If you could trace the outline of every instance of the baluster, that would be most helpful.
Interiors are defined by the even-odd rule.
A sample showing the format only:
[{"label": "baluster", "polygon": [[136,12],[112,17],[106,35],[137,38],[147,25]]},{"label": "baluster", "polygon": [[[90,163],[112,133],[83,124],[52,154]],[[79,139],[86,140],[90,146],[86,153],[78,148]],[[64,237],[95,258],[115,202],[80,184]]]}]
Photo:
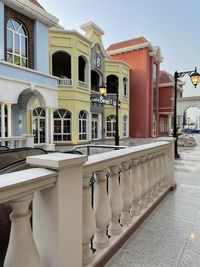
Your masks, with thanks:
[{"label": "baluster", "polygon": [[106,235],[106,231],[107,227],[110,222],[111,218],[111,209],[108,196],[107,194],[106,183],[106,176],[107,170],[105,169],[96,172],[96,177],[97,181],[95,185],[94,204],[94,209],[96,221],[96,231],[94,239],[94,244],[96,248],[102,248],[106,247],[109,243],[108,236]]},{"label": "baluster", "polygon": [[130,211],[131,205],[133,201],[133,193],[131,185],[131,179],[129,167],[130,166],[130,162],[128,161],[126,162],[122,162],[121,167],[122,165],[121,181],[121,185],[123,198],[124,204],[123,210],[121,215],[121,219],[120,221],[122,225],[129,225],[131,222],[131,218]]},{"label": "baluster", "polygon": [[108,169],[110,169],[109,189],[109,196],[110,204],[112,212],[112,216],[109,228],[109,234],[112,235],[116,235],[120,234],[121,230],[121,226],[119,223],[119,217],[123,208],[123,202],[122,193],[119,184],[119,167],[117,164],[116,166],[112,166]]},{"label": "baluster", "polygon": [[146,174],[147,173],[146,170],[146,158],[145,156],[141,156],[140,159],[140,178],[142,189],[141,204],[140,203],[142,209],[143,208],[147,208],[147,203],[146,196],[148,189],[148,182]]},{"label": "baluster", "polygon": [[131,215],[134,216],[138,216],[140,214],[140,210],[139,201],[142,194],[142,189],[140,181],[139,168],[139,159],[133,159],[132,161],[131,174],[132,182],[133,200],[131,207]]},{"label": "baluster", "polygon": [[147,161],[146,165],[147,169],[147,176],[149,184],[149,187],[147,195],[147,200],[148,202],[152,202],[154,199],[152,194],[153,184],[152,166],[152,159],[153,155],[151,154],[147,154]]},{"label": "baluster", "polygon": [[154,170],[153,168],[154,172],[154,175],[155,181],[154,185],[153,196],[158,197],[159,194],[158,189],[159,173],[158,158],[158,152],[154,152],[153,154],[154,160]]},{"label": "baluster", "polygon": [[17,267],[39,267],[40,263],[39,254],[34,241],[30,222],[31,212],[29,208],[30,203],[33,198],[33,195],[29,195],[24,197],[10,202],[12,209],[12,213],[10,214],[10,218],[12,222],[9,243],[8,248],[5,259],[4,267],[8,267],[12,266]]},{"label": "baluster", "polygon": [[158,168],[159,172],[158,170],[159,175],[158,180],[158,190],[159,192],[163,192],[164,188],[163,189],[162,183],[164,172],[163,164],[162,159],[162,153],[160,150],[158,153]]},{"label": "baluster", "polygon": [[92,197],[90,193],[90,180],[92,176],[92,174],[86,174],[88,175],[84,175],[83,180],[83,216],[83,223],[82,242],[82,259],[83,265],[87,265],[88,264],[92,261],[93,257],[93,253],[90,247],[90,241],[95,232],[96,228],[95,216],[91,205],[91,197]]},{"label": "baluster", "polygon": [[167,152],[168,151],[164,150],[162,152],[163,170],[164,169],[163,181],[162,184],[163,182],[163,187],[166,188],[169,186],[168,178],[167,173],[168,164],[167,159]]}]

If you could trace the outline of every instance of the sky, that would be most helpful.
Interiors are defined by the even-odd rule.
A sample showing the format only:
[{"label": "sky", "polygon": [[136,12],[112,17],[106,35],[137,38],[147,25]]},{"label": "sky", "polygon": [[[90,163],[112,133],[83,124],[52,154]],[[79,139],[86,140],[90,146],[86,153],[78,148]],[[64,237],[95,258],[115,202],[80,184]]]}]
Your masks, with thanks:
[{"label": "sky", "polygon": [[[143,35],[151,44],[160,46],[162,55],[164,59],[160,66],[161,70],[165,70],[172,74],[176,71],[181,72],[194,70],[195,66],[200,74],[200,36],[199,32],[200,18],[200,0],[126,0],[122,1],[110,0],[76,0],[72,1],[66,0],[38,0],[41,5],[49,12],[58,18],[61,25],[68,30],[74,29],[83,33],[79,25],[92,21],[100,27],[104,31],[103,40],[104,47],[106,48],[112,43],[135,38]],[[184,88],[184,96],[200,96],[200,83],[195,89],[191,83],[189,76],[186,74],[182,80],[187,82]]]}]

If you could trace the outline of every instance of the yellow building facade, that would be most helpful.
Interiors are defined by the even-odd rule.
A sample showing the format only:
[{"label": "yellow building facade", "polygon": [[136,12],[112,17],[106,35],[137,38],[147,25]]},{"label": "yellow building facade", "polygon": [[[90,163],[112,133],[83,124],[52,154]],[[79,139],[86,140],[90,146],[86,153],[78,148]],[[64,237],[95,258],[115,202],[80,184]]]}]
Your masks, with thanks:
[{"label": "yellow building facade", "polygon": [[[118,89],[119,103],[118,107],[119,115],[119,132],[120,140],[129,137],[129,65],[121,61],[112,60],[105,50],[103,46],[101,37],[104,33],[98,26],[91,22],[81,25],[82,30],[86,32],[84,36],[76,31],[71,31],[59,28],[51,28],[49,31],[49,68],[50,74],[58,77],[58,109],[53,111],[53,139],[55,144],[78,144],[87,143],[93,140],[103,140],[114,139],[116,122],[116,93]],[[106,83],[107,93],[104,97],[99,94],[99,86]]]}]

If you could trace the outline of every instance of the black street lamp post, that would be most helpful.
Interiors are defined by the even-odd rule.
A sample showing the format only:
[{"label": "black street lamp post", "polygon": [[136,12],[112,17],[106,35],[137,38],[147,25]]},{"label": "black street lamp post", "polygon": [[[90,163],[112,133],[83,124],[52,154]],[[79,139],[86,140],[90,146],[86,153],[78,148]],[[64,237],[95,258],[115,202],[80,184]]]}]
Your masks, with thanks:
[{"label": "black street lamp post", "polygon": [[191,71],[179,72],[176,71],[174,74],[174,84],[175,88],[174,95],[174,113],[173,130],[173,137],[175,138],[175,142],[174,153],[175,158],[180,158],[180,155],[178,154],[177,143],[178,142],[177,127],[176,123],[177,117],[177,84],[178,78],[182,78],[183,77],[187,74],[190,76],[192,84],[193,84],[195,88],[200,81],[200,75],[197,71],[197,69],[195,66],[195,70]]},{"label": "black street lamp post", "polygon": [[[116,117],[115,132],[115,145],[118,146],[119,146],[119,113],[118,115],[119,111],[119,89],[118,82],[117,80],[116,96],[116,106],[115,104],[116,110]],[[105,96],[107,90],[106,83],[104,83],[99,87],[99,91],[102,96]]]}]

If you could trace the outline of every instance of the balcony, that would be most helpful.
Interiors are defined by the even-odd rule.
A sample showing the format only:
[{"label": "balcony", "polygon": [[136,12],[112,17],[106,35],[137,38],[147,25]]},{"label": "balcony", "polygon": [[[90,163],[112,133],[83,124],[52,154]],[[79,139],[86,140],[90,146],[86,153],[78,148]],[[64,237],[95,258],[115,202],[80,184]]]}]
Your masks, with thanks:
[{"label": "balcony", "polygon": [[64,78],[59,78],[58,81],[58,85],[61,86],[71,86],[72,84],[72,79]]},{"label": "balcony", "polygon": [[[28,170],[2,175],[0,181],[0,204],[9,202],[12,207],[10,241],[5,259],[4,266],[25,267],[29,266],[33,267],[96,266],[102,266],[110,256],[114,254],[118,247],[129,238],[138,226],[151,212],[166,195],[174,185],[174,175],[173,142],[160,141],[160,142],[137,146],[90,156],[64,154],[60,153],[53,153],[46,155],[27,157],[27,161],[33,168]],[[31,228],[30,221],[31,212],[28,205],[33,202],[32,208],[33,216],[33,232]]]},{"label": "balcony", "polygon": [[20,81],[26,81],[29,83],[33,83],[49,87],[56,88],[57,88],[57,78],[53,76],[43,73],[41,73],[31,69],[23,67],[13,64],[4,61],[0,61],[0,76],[5,77],[3,78],[8,79]]},{"label": "balcony", "polygon": [[84,88],[88,88],[88,83],[87,82],[79,81],[78,82],[78,87]]}]

